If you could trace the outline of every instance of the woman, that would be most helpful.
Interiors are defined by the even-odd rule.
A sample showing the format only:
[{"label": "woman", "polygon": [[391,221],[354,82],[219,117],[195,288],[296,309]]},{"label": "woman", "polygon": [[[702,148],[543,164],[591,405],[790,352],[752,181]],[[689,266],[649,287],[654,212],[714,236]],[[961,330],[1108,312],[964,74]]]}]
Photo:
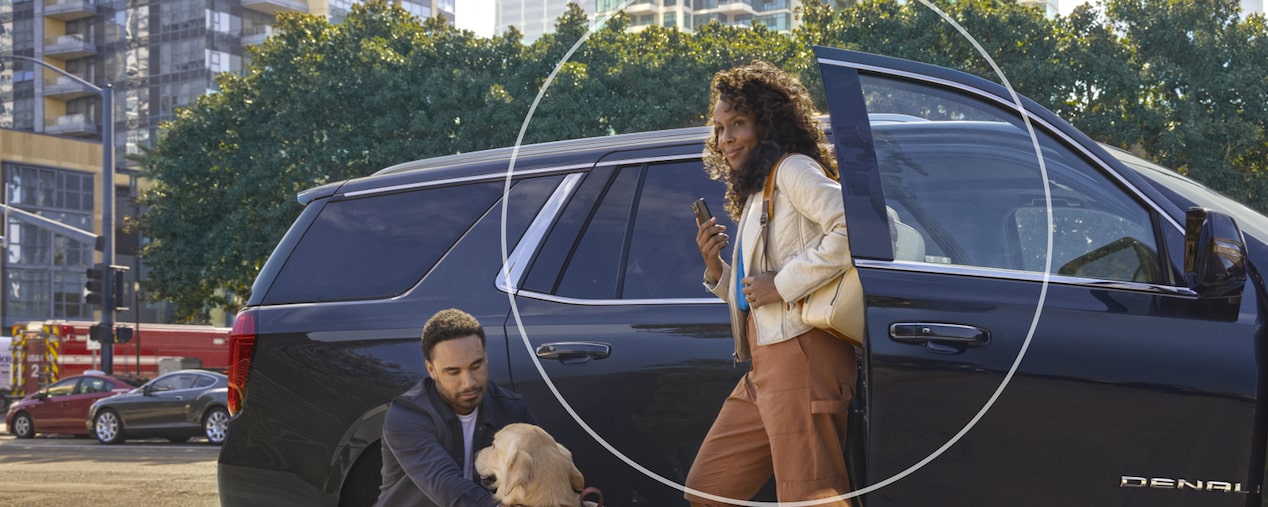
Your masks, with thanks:
[{"label": "woman", "polygon": [[[757,61],[718,73],[711,83],[711,116],[714,129],[704,152],[706,172],[726,183],[725,208],[740,229],[729,265],[719,255],[730,239],[715,218],[699,225],[696,239],[705,263],[705,286],[729,303],[737,360],[753,359],[749,370],[726,399],[689,472],[686,485],[693,490],[725,498],[748,501],[774,474],[779,502],[829,498],[850,492],[843,455],[848,405],[854,394],[856,363],[853,345],[803,323],[796,302],[844,271],[849,254],[841,192],[833,162],[815,120],[809,94],[798,80],[768,63]],[[766,225],[762,224],[763,188],[777,162],[773,194],[774,210]],[[689,492],[685,496],[694,505],[727,505]],[[830,505],[850,505],[845,500]]]}]

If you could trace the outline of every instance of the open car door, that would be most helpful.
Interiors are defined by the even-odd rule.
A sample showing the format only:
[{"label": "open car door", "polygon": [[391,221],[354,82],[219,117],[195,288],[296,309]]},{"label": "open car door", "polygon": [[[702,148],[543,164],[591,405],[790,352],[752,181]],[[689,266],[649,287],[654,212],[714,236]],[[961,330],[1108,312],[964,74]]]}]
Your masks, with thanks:
[{"label": "open car door", "polygon": [[1256,342],[1258,295],[1250,286],[1212,300],[1187,287],[1183,275],[1184,211],[1079,131],[1027,99],[1014,99],[1003,86],[941,67],[837,49],[815,48],[829,105],[853,254],[866,295],[865,412],[863,462],[854,464],[863,486],[887,485],[863,496],[866,506],[961,505],[1119,505],[1246,505],[1263,471],[1252,465],[1258,379]]}]

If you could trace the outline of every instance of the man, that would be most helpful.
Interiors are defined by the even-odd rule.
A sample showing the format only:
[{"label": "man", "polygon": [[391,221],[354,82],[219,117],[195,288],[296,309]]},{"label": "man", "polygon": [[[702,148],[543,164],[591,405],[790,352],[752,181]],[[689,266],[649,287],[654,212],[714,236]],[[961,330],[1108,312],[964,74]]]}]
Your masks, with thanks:
[{"label": "man", "polygon": [[535,418],[521,397],[489,383],[484,330],[475,318],[461,310],[447,309],[437,313],[425,323],[422,335],[422,348],[428,376],[410,390],[393,400],[386,413],[382,441],[382,481],[377,506],[408,506],[434,504],[444,507],[496,507],[499,503],[479,483],[474,468],[474,454],[492,444],[493,434],[508,424],[522,422],[536,424]]}]

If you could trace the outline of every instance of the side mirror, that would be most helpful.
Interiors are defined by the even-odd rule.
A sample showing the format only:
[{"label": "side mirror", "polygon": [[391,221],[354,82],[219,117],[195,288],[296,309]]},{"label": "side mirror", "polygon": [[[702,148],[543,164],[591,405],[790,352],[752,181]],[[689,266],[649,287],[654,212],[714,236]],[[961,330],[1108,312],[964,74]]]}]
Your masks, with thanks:
[{"label": "side mirror", "polygon": [[43,401],[47,399],[48,395],[46,391],[40,391],[36,393],[36,399]]},{"label": "side mirror", "polygon": [[148,384],[143,385],[142,388],[142,393],[144,396],[148,396],[152,395],[153,391],[153,387],[152,384]]},{"label": "side mirror", "polygon": [[1187,286],[1197,292],[1202,299],[1240,297],[1247,279],[1245,238],[1233,218],[1222,213],[1194,206],[1187,211],[1185,233],[1184,275]]}]

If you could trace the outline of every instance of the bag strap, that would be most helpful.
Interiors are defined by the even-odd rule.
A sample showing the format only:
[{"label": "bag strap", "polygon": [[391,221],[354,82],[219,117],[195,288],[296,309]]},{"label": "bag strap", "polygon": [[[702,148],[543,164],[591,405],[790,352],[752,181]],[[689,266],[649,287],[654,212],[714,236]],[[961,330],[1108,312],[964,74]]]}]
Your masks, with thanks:
[{"label": "bag strap", "polygon": [[[787,153],[780,158],[774,165],[769,173],[765,183],[763,195],[763,205],[760,223],[764,230],[768,222],[770,216],[773,216],[774,209],[774,203],[772,199],[776,177],[777,170],[784,161],[797,153]],[[827,168],[821,165],[825,175],[833,179]]]},{"label": "bag strap", "polygon": [[760,216],[760,225],[764,230],[767,226],[770,216],[773,216],[773,211],[774,204],[772,199],[776,177],[777,170],[787,158],[791,157],[794,153],[787,153],[780,158],[772,167],[766,179],[764,188],[762,212]]}]

